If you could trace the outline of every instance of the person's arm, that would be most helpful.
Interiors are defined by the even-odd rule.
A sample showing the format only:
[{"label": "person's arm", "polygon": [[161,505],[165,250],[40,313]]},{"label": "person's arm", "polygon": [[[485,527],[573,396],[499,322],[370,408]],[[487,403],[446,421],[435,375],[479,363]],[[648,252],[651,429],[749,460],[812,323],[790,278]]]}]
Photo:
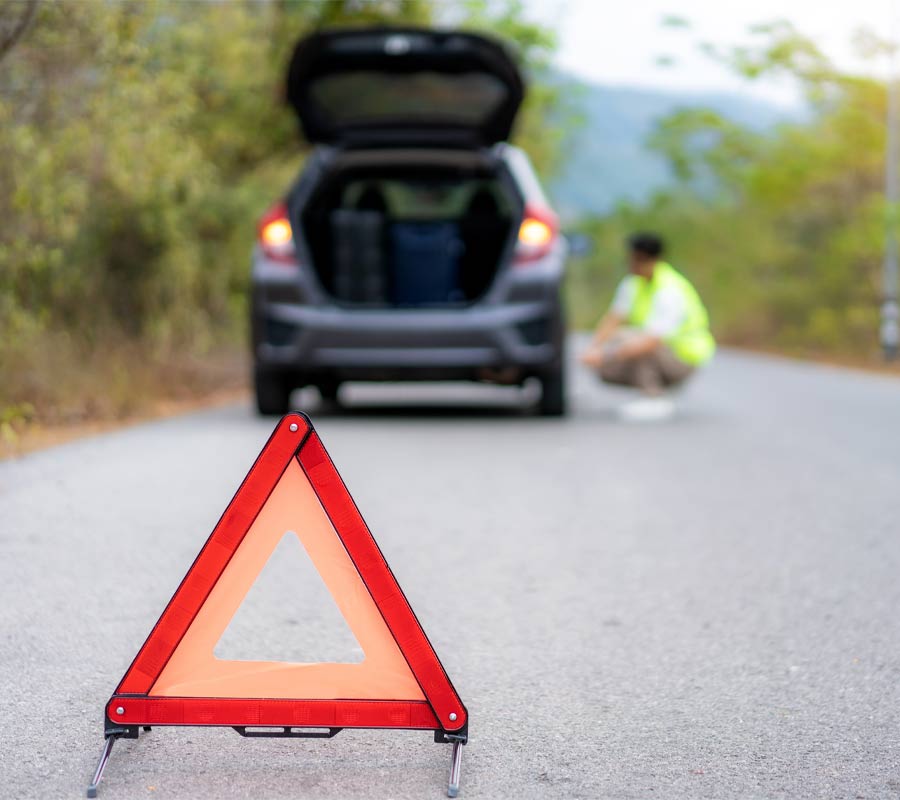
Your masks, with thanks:
[{"label": "person's arm", "polygon": [[625,317],[611,308],[603,317],[597,325],[590,344],[582,355],[580,360],[584,365],[594,368],[599,368],[603,363],[606,348],[604,346],[615,334],[625,321]]},{"label": "person's arm", "polygon": [[613,308],[605,314],[596,327],[591,343],[593,347],[599,347],[609,340],[622,325],[626,319]]},{"label": "person's arm", "polygon": [[589,345],[581,358],[582,363],[590,367],[599,368],[604,358],[605,344],[612,339],[621,326],[626,322],[628,313],[632,302],[633,286],[626,277],[619,284],[609,309],[597,325]]}]

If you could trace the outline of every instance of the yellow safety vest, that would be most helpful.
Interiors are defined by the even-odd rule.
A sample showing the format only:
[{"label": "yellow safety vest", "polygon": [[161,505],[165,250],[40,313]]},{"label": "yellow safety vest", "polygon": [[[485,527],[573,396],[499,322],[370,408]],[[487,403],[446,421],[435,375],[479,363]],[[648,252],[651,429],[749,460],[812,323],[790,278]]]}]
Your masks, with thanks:
[{"label": "yellow safety vest", "polygon": [[630,325],[641,329],[649,316],[655,295],[663,289],[679,291],[684,300],[687,313],[679,329],[663,340],[679,359],[692,366],[698,366],[708,361],[715,352],[716,343],[709,329],[708,313],[693,285],[667,262],[657,262],[652,278],[648,280],[634,275],[635,290],[631,309],[627,320]]}]

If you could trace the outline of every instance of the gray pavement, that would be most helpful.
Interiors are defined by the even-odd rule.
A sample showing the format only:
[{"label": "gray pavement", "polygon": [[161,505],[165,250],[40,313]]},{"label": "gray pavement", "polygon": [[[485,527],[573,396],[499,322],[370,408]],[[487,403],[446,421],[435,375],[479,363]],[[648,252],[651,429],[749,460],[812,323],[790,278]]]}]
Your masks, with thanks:
[{"label": "gray pavement", "polygon": [[[352,412],[311,416],[471,713],[471,742],[463,754],[463,798],[892,798],[900,792],[900,380],[728,352],[681,397],[679,417],[664,423],[626,424],[614,414],[624,396],[576,376],[573,415],[562,422],[526,417],[514,392],[457,388],[444,395],[458,405],[434,408],[442,392],[431,387],[351,387]],[[272,428],[243,406],[160,421],[80,441],[0,465],[0,763],[5,793],[12,798],[73,798],[82,795],[101,745],[101,711],[107,699]],[[428,734],[346,731],[329,741],[243,740],[230,730],[158,729],[136,741],[116,745],[100,798],[439,798],[445,789],[450,747],[433,745]],[[227,647],[292,651],[301,630],[325,654],[353,649],[327,609],[313,614],[287,571],[274,563],[268,590],[262,584]]]}]

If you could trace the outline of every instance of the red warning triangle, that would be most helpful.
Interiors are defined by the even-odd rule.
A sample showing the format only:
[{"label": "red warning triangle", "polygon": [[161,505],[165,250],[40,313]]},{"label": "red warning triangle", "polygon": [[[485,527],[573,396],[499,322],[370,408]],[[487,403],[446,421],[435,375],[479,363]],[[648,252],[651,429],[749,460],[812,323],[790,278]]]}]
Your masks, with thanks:
[{"label": "red warning triangle", "polygon": [[[164,725],[426,729],[445,733],[466,732],[467,712],[308,418],[292,413],[281,420],[106,706],[107,728]],[[365,655],[355,663],[304,663],[218,659],[213,651],[268,559],[287,533],[295,536],[308,554]]]}]

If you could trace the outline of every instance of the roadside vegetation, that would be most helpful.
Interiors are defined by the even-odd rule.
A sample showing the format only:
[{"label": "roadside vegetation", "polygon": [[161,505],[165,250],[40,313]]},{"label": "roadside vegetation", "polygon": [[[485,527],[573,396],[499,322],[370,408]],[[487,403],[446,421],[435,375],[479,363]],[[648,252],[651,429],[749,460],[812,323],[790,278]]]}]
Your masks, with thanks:
[{"label": "roadside vegetation", "polygon": [[[795,120],[761,132],[732,123],[709,109],[687,107],[660,120],[648,146],[665,157],[675,178],[672,186],[640,204],[623,204],[603,218],[586,221],[581,228],[594,241],[593,253],[573,265],[573,312],[577,323],[588,326],[596,316],[595,298],[611,294],[624,235],[635,228],[659,229],[671,243],[672,258],[695,282],[709,307],[716,334],[722,341],[752,347],[874,363],[877,358],[882,259],[886,223],[898,224],[883,201],[886,99],[884,84],[839,72],[811,41],[783,22],[756,28],[758,47],[709,52],[748,79],[775,74],[796,78],[804,92],[808,109]],[[860,35],[858,45],[873,55],[883,51],[884,44]]]}]

